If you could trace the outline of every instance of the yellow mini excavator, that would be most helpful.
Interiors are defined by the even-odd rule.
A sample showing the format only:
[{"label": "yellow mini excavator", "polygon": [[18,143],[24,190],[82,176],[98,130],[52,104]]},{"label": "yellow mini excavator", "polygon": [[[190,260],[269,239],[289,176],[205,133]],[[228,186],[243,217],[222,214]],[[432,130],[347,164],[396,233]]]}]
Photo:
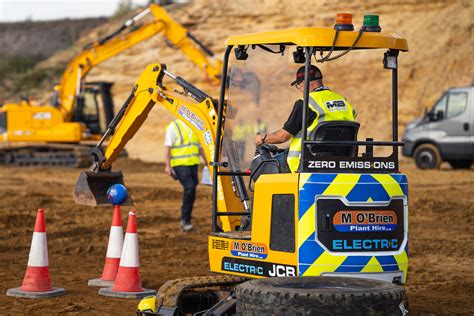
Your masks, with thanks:
[{"label": "yellow mini excavator", "polygon": [[[138,130],[153,106],[162,105],[191,128],[197,135],[209,162],[213,178],[211,229],[208,244],[210,270],[213,275],[191,277],[169,281],[160,287],[157,297],[146,298],[140,303],[138,315],[227,315],[235,313],[244,315],[406,315],[407,299],[401,284],[406,282],[408,267],[408,185],[406,176],[399,171],[398,147],[403,145],[398,139],[398,54],[408,50],[407,41],[395,32],[381,32],[378,15],[365,15],[363,27],[354,32],[351,15],[340,14],[333,28],[306,27],[232,36],[226,42],[220,95],[218,103],[205,93],[168,71],[164,65],[156,64],[149,65],[135,84],[129,97],[111,124],[103,139],[115,128],[115,132],[104,152],[99,143],[93,152],[93,164],[90,171],[81,173],[74,189],[75,202],[90,205],[106,204],[106,191],[114,183],[124,183],[121,172],[111,170],[112,165],[125,145]],[[366,51],[376,52],[383,50],[383,64],[377,78],[392,87],[391,104],[377,104],[379,110],[392,110],[391,140],[356,140],[360,124],[350,121],[328,121],[319,123],[309,134],[308,117],[314,103],[309,91],[312,62],[330,62],[351,53],[356,61]],[[298,98],[303,100],[300,163],[296,172],[289,173],[284,157],[289,151],[265,144],[255,148],[253,137],[244,141],[234,138],[233,131],[241,124],[257,126],[263,123],[270,130],[280,128]],[[242,69],[253,73],[258,77],[266,94],[261,95],[260,106],[242,90]],[[296,71],[304,63],[304,95],[290,87]],[[186,100],[163,82],[169,77],[196,101]],[[347,105],[341,100],[318,105],[328,111],[335,111]],[[343,78],[353,65],[353,61],[329,76]],[[374,91],[358,89],[369,101]]]},{"label": "yellow mini excavator", "polygon": [[[158,5],[152,3],[149,7],[127,21],[114,32],[88,45],[70,61],[60,80],[60,84],[55,87],[51,105],[36,106],[25,100],[18,104],[8,103],[0,107],[0,133],[3,137],[0,147],[0,163],[23,165],[37,164],[50,165],[84,166],[90,164],[87,141],[99,139],[114,116],[113,102],[111,92],[112,82],[85,82],[85,77],[92,68],[127,49],[144,41],[161,32],[171,44],[179,49],[195,64],[205,72],[207,78],[216,83],[220,82],[221,61],[215,57],[211,50],[198,40],[185,28],[171,18],[166,11]],[[151,19],[145,20],[148,15]]]}]

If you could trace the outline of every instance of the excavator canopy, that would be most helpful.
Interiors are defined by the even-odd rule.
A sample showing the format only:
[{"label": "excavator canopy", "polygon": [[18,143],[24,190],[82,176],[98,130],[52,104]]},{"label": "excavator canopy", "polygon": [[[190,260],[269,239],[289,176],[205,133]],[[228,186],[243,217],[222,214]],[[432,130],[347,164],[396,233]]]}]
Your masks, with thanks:
[{"label": "excavator canopy", "polygon": [[[333,28],[313,27],[307,27],[303,28],[296,28],[286,29],[264,32],[235,35],[228,38],[225,44],[228,46],[261,44],[262,45],[282,44],[287,45],[294,45],[306,47],[327,47],[329,50],[332,46],[336,32]],[[364,32],[362,36],[353,49],[371,49],[384,48],[404,51],[408,51],[408,41],[395,32]],[[354,43],[358,35],[358,31],[344,31],[339,33],[335,49],[345,49]]]}]

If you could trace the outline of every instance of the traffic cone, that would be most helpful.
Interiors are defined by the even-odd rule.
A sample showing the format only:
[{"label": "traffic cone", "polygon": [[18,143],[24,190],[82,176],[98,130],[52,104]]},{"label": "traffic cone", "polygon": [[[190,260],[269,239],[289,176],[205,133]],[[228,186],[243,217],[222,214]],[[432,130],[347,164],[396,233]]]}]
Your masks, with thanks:
[{"label": "traffic cone", "polygon": [[44,209],[38,209],[31,245],[26,273],[21,287],[17,288],[8,289],[6,293],[7,296],[30,298],[44,298],[62,295],[65,293],[65,289],[51,287],[48,256],[47,241],[45,226]]},{"label": "traffic cone", "polygon": [[120,264],[115,281],[114,287],[102,288],[98,291],[100,295],[122,298],[142,298],[149,295],[154,295],[157,291],[142,288],[139,272],[138,236],[137,232],[136,211],[130,211],[129,214],[127,228],[125,238],[121,255]]},{"label": "traffic cone", "polygon": [[92,279],[88,281],[88,286],[95,286],[106,287],[113,286],[118,271],[123,243],[123,230],[120,209],[120,205],[115,205],[114,208],[113,217],[110,231],[109,236],[106,258],[101,278]]}]

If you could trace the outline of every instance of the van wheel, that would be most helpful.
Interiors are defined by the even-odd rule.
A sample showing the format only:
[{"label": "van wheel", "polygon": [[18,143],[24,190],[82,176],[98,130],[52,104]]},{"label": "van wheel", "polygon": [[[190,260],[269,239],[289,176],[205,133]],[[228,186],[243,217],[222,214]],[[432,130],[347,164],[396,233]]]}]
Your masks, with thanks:
[{"label": "van wheel", "polygon": [[442,161],[441,156],[437,147],[433,144],[425,143],[427,144],[422,144],[417,147],[414,152],[414,156],[415,162],[418,168],[423,169],[438,169],[440,166]]},{"label": "van wheel", "polygon": [[278,277],[253,280],[241,284],[236,287],[236,314],[261,316],[268,315],[406,315],[408,311],[407,297],[403,287],[387,282],[370,279],[343,277]]},{"label": "van wheel", "polygon": [[450,160],[449,163],[453,169],[467,169],[471,168],[471,167],[473,163],[471,160]]}]

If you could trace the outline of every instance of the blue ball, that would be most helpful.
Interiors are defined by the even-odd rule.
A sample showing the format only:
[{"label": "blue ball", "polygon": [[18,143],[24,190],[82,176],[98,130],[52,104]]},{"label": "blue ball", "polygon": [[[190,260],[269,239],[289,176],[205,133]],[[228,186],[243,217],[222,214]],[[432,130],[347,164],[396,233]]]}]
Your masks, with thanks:
[{"label": "blue ball", "polygon": [[120,205],[126,201],[128,196],[128,192],[126,187],[124,185],[120,184],[114,184],[108,189],[107,194],[107,198],[108,202],[114,205]]}]

